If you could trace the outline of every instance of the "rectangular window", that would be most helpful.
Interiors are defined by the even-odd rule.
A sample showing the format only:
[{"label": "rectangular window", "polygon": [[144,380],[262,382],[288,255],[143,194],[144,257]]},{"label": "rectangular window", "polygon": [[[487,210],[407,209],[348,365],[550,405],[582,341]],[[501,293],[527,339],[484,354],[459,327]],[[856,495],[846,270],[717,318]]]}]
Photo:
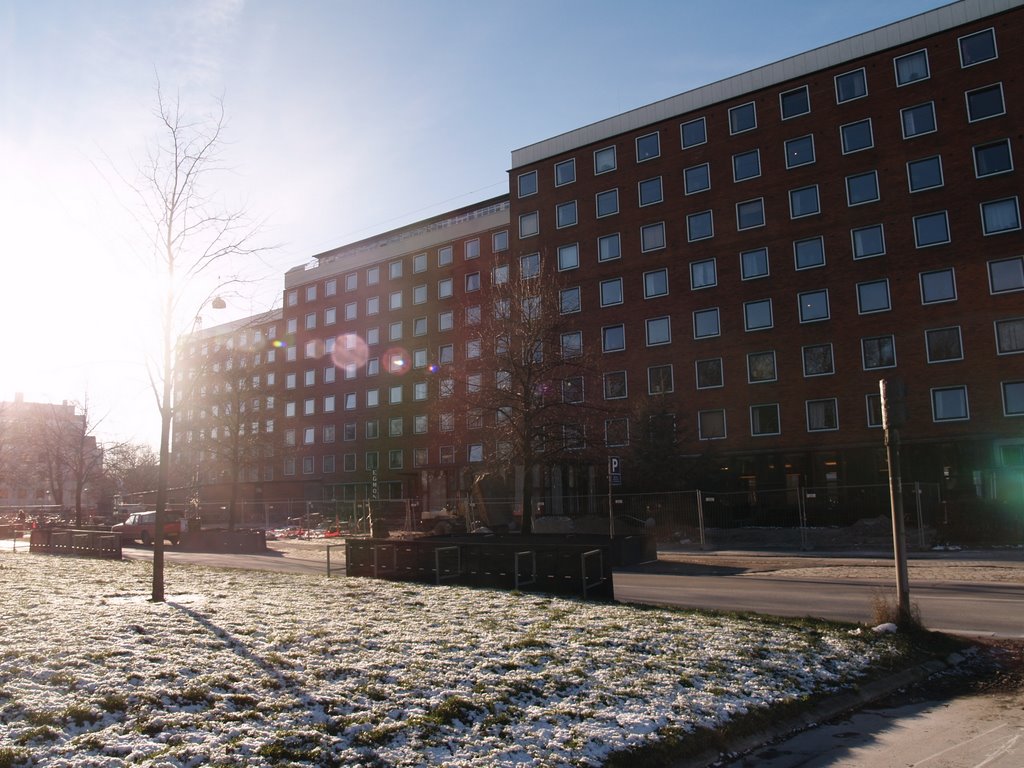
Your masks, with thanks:
[{"label": "rectangular window", "polygon": [[561,355],[563,359],[568,359],[578,357],[582,354],[582,333],[579,331],[561,333]]},{"label": "rectangular window", "polygon": [[973,147],[975,171],[976,177],[981,178],[1011,172],[1013,167],[1010,143],[1007,139]]},{"label": "rectangular window", "polygon": [[621,257],[620,237],[618,233],[603,236],[598,239],[598,260],[602,262],[617,259]]},{"label": "rectangular window", "polygon": [[1000,200],[982,203],[980,207],[984,235],[991,235],[1021,229],[1017,197],[1012,197]]},{"label": "rectangular window", "polygon": [[337,279],[330,279],[325,282],[325,286],[324,293],[325,297],[329,297],[337,295]]},{"label": "rectangular window", "polygon": [[671,323],[668,317],[646,319],[646,336],[647,346],[654,346],[668,344],[671,342]]},{"label": "rectangular window", "polygon": [[579,312],[581,308],[580,288],[577,286],[559,290],[559,302],[560,314],[569,314]]},{"label": "rectangular window", "polygon": [[862,360],[864,370],[870,370],[895,367],[896,363],[894,338],[891,334],[882,336],[862,338]]},{"label": "rectangular window", "polygon": [[715,308],[693,311],[694,334],[694,338],[703,338],[716,337],[720,335],[719,309]]},{"label": "rectangular window", "polygon": [[1024,416],[1024,381],[1001,382],[1004,415],[1008,417],[1017,416]]},{"label": "rectangular window", "polygon": [[[400,279],[403,274],[403,263],[400,259],[389,263],[389,279],[393,280]],[[477,249],[479,245],[479,241],[473,241],[477,243]],[[470,246],[467,242],[467,248]]]},{"label": "rectangular window", "polygon": [[963,353],[961,331],[959,326],[927,330],[925,334],[927,357],[928,363],[936,363],[963,360]]},{"label": "rectangular window", "polygon": [[880,195],[877,174],[876,170],[864,173],[846,176],[846,186],[848,205],[854,206],[877,201]]},{"label": "rectangular window", "polygon": [[644,273],[644,298],[648,299],[667,295],[669,291],[667,269],[664,268]]},{"label": "rectangular window", "polygon": [[768,276],[769,272],[769,265],[767,248],[760,248],[753,250],[747,251],[740,253],[741,269],[741,276],[743,280],[755,279]]},{"label": "rectangular window", "polygon": [[883,224],[851,229],[852,250],[854,259],[861,259],[879,256],[885,254],[885,245]]},{"label": "rectangular window", "polygon": [[780,427],[779,408],[778,404],[763,404],[750,406],[750,427],[752,436],[775,435],[780,433]]},{"label": "rectangular window", "polygon": [[907,139],[935,132],[937,127],[933,101],[901,109],[901,119],[903,138]]},{"label": "rectangular window", "polygon": [[524,238],[537,235],[539,232],[539,214],[535,211],[527,213],[520,214],[519,221],[519,235],[521,239]]},{"label": "rectangular window", "polygon": [[991,85],[965,93],[969,122],[974,122],[1006,114],[1001,83]]},{"label": "rectangular window", "polygon": [[944,269],[920,273],[921,298],[922,304],[928,304],[955,301],[957,297],[954,272],[953,268]]},{"label": "rectangular window", "polygon": [[[440,267],[451,265],[453,260],[453,250],[452,246],[445,246],[438,249],[437,255],[438,265]],[[532,215],[536,216],[535,211]],[[526,214],[524,215],[528,216],[531,214]]]},{"label": "rectangular window", "polygon": [[943,175],[941,157],[937,155],[935,156],[907,162],[907,169],[908,183],[910,192],[916,192],[943,186]]},{"label": "rectangular window", "polygon": [[876,393],[866,394],[866,406],[867,426],[870,428],[881,428],[882,424],[881,403],[880,394]]},{"label": "rectangular window", "polygon": [[813,135],[804,136],[788,140],[784,144],[786,168],[789,169],[809,164],[813,164],[816,161]]},{"label": "rectangular window", "polygon": [[773,327],[772,304],[771,299],[744,302],[744,318],[746,331],[754,331],[766,329]]},{"label": "rectangular window", "polygon": [[776,359],[774,350],[767,351],[748,353],[747,358],[748,383],[758,383],[773,382],[777,380]]},{"label": "rectangular window", "polygon": [[1013,257],[1007,259],[993,260],[988,263],[989,282],[990,292],[994,294],[1013,292],[1024,290],[1024,257]]},{"label": "rectangular window", "polygon": [[733,174],[735,182],[757,177],[761,175],[759,154],[759,150],[755,149],[750,151],[733,155]]},{"label": "rectangular window", "polygon": [[802,351],[803,367],[803,373],[805,377],[821,376],[835,374],[832,343],[824,344],[808,345],[803,347]]},{"label": "rectangular window", "polygon": [[627,374],[625,370],[605,373],[603,377],[603,381],[604,399],[608,400],[613,399],[622,399],[627,397]]},{"label": "rectangular window", "polygon": [[965,68],[993,59],[997,58],[996,42],[994,29],[990,28],[958,38],[961,67]]},{"label": "rectangular window", "polygon": [[859,314],[866,314],[887,311],[891,309],[888,279],[857,283],[857,298]]},{"label": "rectangular window", "polygon": [[374,285],[379,283],[380,277],[380,268],[377,266],[366,269],[366,279],[367,285]]},{"label": "rectangular window", "polygon": [[916,248],[922,248],[951,242],[946,211],[940,211],[933,213],[915,216],[913,220]]},{"label": "rectangular window", "polygon": [[843,154],[848,154],[868,149],[873,147],[873,134],[871,120],[867,119],[841,126],[840,129]]},{"label": "rectangular window", "polygon": [[663,198],[662,181],[661,176],[641,181],[638,184],[638,201],[640,207],[648,206],[662,202]]},{"label": "rectangular window", "polygon": [[605,419],[605,446],[619,446],[628,445],[629,439],[628,426],[629,422],[627,418]]},{"label": "rectangular window", "polygon": [[575,159],[569,159],[555,164],[554,168],[555,182],[555,186],[560,186],[572,183],[576,180]]},{"label": "rectangular window", "polygon": [[696,381],[696,385],[697,389],[721,388],[724,385],[722,357],[714,358],[695,361]]},{"label": "rectangular window", "polygon": [[721,409],[701,411],[698,414],[698,424],[699,440],[705,440],[724,439],[726,436],[726,418],[725,411]]},{"label": "rectangular window", "polygon": [[389,294],[389,309],[392,311],[398,310],[402,308],[403,300],[403,295],[402,291],[396,291]]},{"label": "rectangular window", "polygon": [[380,301],[379,297],[368,297],[366,304],[366,315],[374,315],[379,313],[380,309]]},{"label": "rectangular window", "polygon": [[728,109],[730,134],[736,134],[755,129],[757,126],[755,104],[752,102]]},{"label": "rectangular window", "polygon": [[807,187],[791,190],[789,192],[789,200],[790,204],[791,218],[797,218],[816,214],[820,213],[820,207],[817,184]]},{"label": "rectangular window", "polygon": [[600,300],[601,306],[608,306],[621,304],[623,300],[622,278],[612,279],[601,281],[600,286]]},{"label": "rectangular window", "polygon": [[838,429],[838,408],[836,399],[810,400],[806,401],[807,431],[829,431]]},{"label": "rectangular window", "polygon": [[509,246],[508,232],[507,230],[503,230],[492,234],[492,252],[497,253],[507,250]]},{"label": "rectangular window", "polygon": [[895,58],[894,62],[897,86],[902,86],[930,78],[927,51],[923,49],[918,51]]},{"label": "rectangular window", "polygon": [[713,237],[714,232],[712,211],[711,210],[690,214],[686,217],[688,240],[691,242]]},{"label": "rectangular window", "polygon": [[659,133],[655,132],[637,138],[635,142],[637,162],[641,162],[655,158],[660,156],[660,142]]},{"label": "rectangular window", "polygon": [[484,457],[484,452],[483,445],[479,443],[475,443],[467,446],[467,461],[470,463],[479,463],[483,461]]},{"label": "rectangular window", "polygon": [[673,376],[673,368],[671,364],[652,366],[648,368],[648,393],[652,395],[672,393],[674,391]]},{"label": "rectangular window", "polygon": [[966,386],[932,388],[931,393],[933,419],[935,422],[965,420],[969,419],[969,412]]},{"label": "rectangular window", "polygon": [[520,275],[522,279],[529,279],[536,278],[540,273],[540,257],[539,253],[535,253],[520,257]]},{"label": "rectangular window", "polygon": [[743,230],[765,226],[764,202],[762,197],[758,199],[737,203],[736,207],[737,223],[737,230]]},{"label": "rectangular window", "polygon": [[602,352],[610,352],[621,351],[625,349],[625,342],[624,325],[618,324],[602,328]]},{"label": "rectangular window", "polygon": [[701,117],[681,124],[680,128],[681,136],[681,145],[682,149],[686,149],[706,143],[707,139],[706,124],[705,118]]},{"label": "rectangular window", "polygon": [[648,252],[664,248],[666,244],[664,222],[646,225],[641,228],[641,240],[642,252]]},{"label": "rectangular window", "polygon": [[616,146],[612,146],[594,151],[594,171],[595,175],[610,172],[616,170]]},{"label": "rectangular window", "polygon": [[862,68],[835,76],[836,104],[861,98],[867,95],[866,75],[865,70]]},{"label": "rectangular window", "polygon": [[798,297],[800,323],[816,322],[829,319],[830,315],[828,289],[821,289],[814,291],[800,293]]},{"label": "rectangular window", "polygon": [[997,354],[1002,355],[1024,353],[1024,318],[1015,318],[995,322],[996,345]]},{"label": "rectangular window", "polygon": [[717,283],[716,262],[714,258],[691,263],[690,267],[691,277],[691,288],[694,290],[715,286]]},{"label": "rectangular window", "polygon": [[413,261],[414,273],[421,273],[426,271],[428,267],[427,253],[421,253],[414,256]]},{"label": "rectangular window", "polygon": [[577,209],[576,200],[556,205],[556,228],[564,228],[574,226],[577,222]]},{"label": "rectangular window", "polygon": [[538,190],[537,181],[537,172],[536,170],[518,175],[518,197],[521,198],[536,194]]},{"label": "rectangular window", "polygon": [[619,213],[618,190],[619,189],[615,188],[598,193],[595,198],[596,202],[596,217],[600,218],[613,215]]},{"label": "rectangular window", "polygon": [[709,164],[706,163],[699,165],[684,169],[684,193],[688,195],[708,190],[710,187],[710,179]]},{"label": "rectangular window", "polygon": [[570,245],[558,247],[558,271],[562,272],[568,269],[574,269],[580,266],[580,246],[574,243]]},{"label": "rectangular window", "polygon": [[807,85],[787,91],[780,94],[780,104],[781,118],[785,120],[809,113],[810,109],[809,94]]},{"label": "rectangular window", "polygon": [[794,242],[794,264],[796,270],[804,270],[824,266],[825,260],[823,237],[817,237],[800,240]]}]

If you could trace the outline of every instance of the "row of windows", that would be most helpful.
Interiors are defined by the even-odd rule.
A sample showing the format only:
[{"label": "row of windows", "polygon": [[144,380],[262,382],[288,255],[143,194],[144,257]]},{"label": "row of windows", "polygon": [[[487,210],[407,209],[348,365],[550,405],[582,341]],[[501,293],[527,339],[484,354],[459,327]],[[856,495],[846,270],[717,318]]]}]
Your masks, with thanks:
[{"label": "row of windows", "polygon": [[[438,267],[450,266],[453,262],[454,246],[448,245],[436,249],[436,262]],[[508,230],[492,233],[492,253],[508,251]],[[471,260],[480,257],[480,241],[478,237],[464,242],[463,247],[465,260]],[[389,279],[396,280],[403,278],[404,268],[404,259],[400,258],[389,262],[386,267]],[[365,268],[365,285],[370,286],[379,284],[381,280],[382,268],[379,264]],[[428,254],[424,252],[412,257],[413,274],[424,273],[428,268]],[[323,296],[328,298],[338,294],[338,278],[328,278],[322,282]],[[359,290],[359,272],[352,272],[344,275],[344,290],[348,292]],[[306,303],[317,301],[319,283],[313,283],[303,288]],[[290,289],[286,295],[286,306],[297,306],[299,302],[300,289]]]},{"label": "row of windows", "polygon": [[[962,335],[959,325],[927,330],[924,335],[926,358],[930,364],[962,360],[964,356]],[[864,371],[896,367],[897,363],[895,336],[888,334],[861,338],[861,364]],[[803,376],[810,377],[833,375],[837,371],[832,343],[805,345],[801,352]],[[996,350],[999,355],[1024,354],[1024,317],[996,321],[994,325]],[[747,381],[751,384],[776,381],[779,376],[775,350],[760,350],[746,355]],[[724,387],[723,358],[715,357],[695,361],[695,385],[698,390]],[[648,367],[648,394],[664,394],[674,391],[673,365],[669,364]],[[606,400],[623,399],[628,396],[627,371],[613,371],[603,375],[603,395]],[[385,388],[372,388],[364,392],[364,405],[371,408],[383,405],[382,397],[386,392],[388,404],[400,404],[406,395],[402,384]],[[647,320],[647,344],[667,343],[670,339],[669,317]],[[582,351],[582,337],[577,331],[562,336],[562,354],[569,357]],[[609,351],[624,344],[624,331],[620,325],[603,329],[603,342],[609,345]],[[413,401],[427,401],[429,394],[428,381],[419,381],[411,384]],[[349,392],[340,396],[344,410],[357,410],[358,393]],[[330,413],[336,411],[337,395],[330,394],[322,397],[321,412]],[[441,398],[454,395],[454,380],[442,379],[437,387]],[[427,368],[427,349],[414,351],[414,368]],[[453,363],[453,347],[445,344],[439,350],[439,359],[445,363]],[[315,415],[317,398],[306,398],[302,403],[303,415]],[[471,374],[467,380],[467,389],[479,390],[483,374]],[[285,405],[285,417],[298,416],[298,403],[289,400]],[[325,383],[334,383],[336,370],[333,365],[322,370]],[[581,381],[569,387],[573,398],[582,399],[583,385]],[[315,384],[315,368],[304,373],[304,382],[308,387]],[[376,375],[380,368],[375,364],[366,367],[368,376]],[[355,366],[345,370],[345,379],[356,378]],[[495,374],[496,385],[500,387],[506,374],[500,371]],[[252,398],[252,411],[260,410],[261,398]],[[275,403],[273,397],[266,397],[266,410],[273,410]],[[295,386],[295,374],[288,374],[287,387]],[[219,417],[220,409],[215,404],[212,409],[213,417]],[[225,415],[230,414],[230,403],[223,408]],[[267,432],[272,431],[273,420],[267,422]],[[188,410],[188,421],[192,420],[194,411]],[[205,408],[199,416],[207,417]]]},{"label": "row of windows", "polygon": [[[927,361],[934,364],[961,360],[965,357],[962,335],[959,325],[925,330],[924,339]],[[861,338],[861,364],[864,371],[897,367],[896,340],[893,333]],[[804,346],[801,352],[803,376],[808,377],[828,376],[837,373],[832,342]],[[1024,317],[997,321],[994,325],[996,350],[999,355],[1024,353]],[[746,354],[747,381],[752,384],[776,381],[779,377],[775,350],[761,350]],[[715,357],[695,361],[695,385],[698,390],[724,387],[723,358]],[[671,364],[648,367],[648,394],[664,394],[674,391],[674,372]],[[387,404],[401,404],[405,396],[404,384],[396,384],[386,388],[371,388],[363,391],[364,407],[373,408],[384,404],[383,395],[387,394]],[[603,375],[603,397],[609,401],[628,397],[627,371],[613,371]],[[670,317],[647,320],[647,344],[662,344],[670,341]],[[625,345],[623,325],[602,328],[602,342],[607,352],[623,349]],[[570,357],[582,352],[582,337],[578,331],[562,336],[562,355]],[[413,401],[426,401],[430,394],[427,380],[411,384]],[[439,381],[438,394],[442,399],[454,395],[454,380],[446,378]],[[356,410],[359,406],[357,392],[348,392],[341,396],[344,410]],[[482,383],[482,374],[471,374],[467,379],[467,390],[478,391]],[[303,403],[303,415],[316,414],[316,398],[306,398]],[[445,363],[453,362],[451,344],[440,347],[439,358]],[[323,397],[323,412],[335,412],[335,394]],[[297,416],[298,403],[290,401],[285,403],[285,417]],[[581,381],[572,386],[573,397],[583,398]],[[500,387],[507,374],[500,371],[495,373],[496,386]],[[419,350],[422,362],[426,361],[426,350]]]},{"label": "row of windows", "polygon": [[[985,236],[1021,229],[1018,198],[1014,196],[980,203],[979,208],[982,231]],[[947,211],[935,212],[914,216],[913,223],[916,247],[921,248],[951,242]],[[877,170],[848,175],[844,180],[848,208],[881,201],[881,193]],[[907,163],[908,181],[912,192],[919,192],[944,185],[941,157],[937,155]],[[788,190],[789,218],[796,219],[820,215],[822,211],[819,184]],[[761,197],[735,203],[735,226],[737,231],[757,229],[767,225],[765,198]],[[687,242],[698,242],[712,239],[715,235],[714,211],[709,209],[686,214],[685,221]],[[640,228],[641,252],[647,252],[664,249],[667,245],[665,222],[653,222]],[[565,228],[577,225],[576,200],[556,206],[557,228]],[[524,239],[540,235],[538,211],[519,214],[520,237]],[[621,246],[613,242],[606,256],[605,242],[599,241],[600,261],[621,256]]]},{"label": "row of windows", "polygon": [[[970,420],[968,388],[962,385],[929,388],[932,420],[937,423]],[[805,427],[807,432],[838,431],[840,427],[838,399],[833,397],[806,400],[804,404]],[[782,431],[781,411],[779,403],[763,403],[748,406],[749,435],[753,437],[780,435]],[[728,437],[726,408],[700,410],[697,414],[697,436],[699,440],[720,440]],[[1002,381],[1000,387],[1003,415],[1007,417],[1024,417],[1024,381]],[[608,446],[628,445],[629,441],[629,422],[627,418],[614,418],[605,420],[604,444]],[[865,395],[866,426],[879,429],[882,425],[880,396],[876,392]],[[581,448],[585,446],[585,432],[581,426],[565,429],[563,437],[566,448]],[[405,448],[387,450],[389,469],[403,469],[405,457]],[[465,460],[472,463],[483,461],[483,443],[469,443]],[[412,448],[413,466],[424,466],[429,463],[430,451],[428,447]],[[440,463],[455,463],[455,446],[440,446],[437,450]],[[364,455],[365,469],[379,469],[379,452],[367,451]],[[441,414],[439,427],[442,432],[454,432],[454,414]],[[389,434],[393,437],[401,437],[404,429],[402,418],[389,419]],[[379,438],[379,423],[373,419],[364,424],[366,439]],[[343,459],[343,471],[356,471],[356,453],[347,453]],[[323,472],[335,472],[334,455],[321,456]],[[344,440],[356,440],[357,423],[344,424]],[[325,445],[334,443],[336,435],[334,425],[323,427]],[[301,459],[304,473],[312,473],[316,457],[306,456]],[[315,444],[315,427],[303,430],[303,444]],[[285,459],[284,475],[294,474],[297,460],[291,457]],[[427,416],[414,416],[414,425],[421,425],[421,434],[427,432]],[[482,427],[482,416],[471,416],[478,424],[470,423],[470,428]],[[498,449],[509,455],[511,446],[499,444]],[[295,445],[294,429],[293,434],[286,444]]]},{"label": "row of windows", "polygon": [[[991,28],[959,38],[959,49],[962,67],[968,67],[997,58],[995,31]],[[1003,114],[1001,84],[995,84],[966,92],[967,118],[972,122]],[[930,79],[930,69],[927,50],[923,49],[894,58],[896,86],[903,86]],[[867,73],[863,67],[834,77],[836,103],[840,104],[866,97],[868,93]],[[811,113],[810,95],[806,85],[779,93],[780,119],[787,120]],[[753,130],[758,126],[756,104],[752,101],[728,109],[729,133],[733,135]],[[915,114],[916,106],[903,111],[904,137],[934,129],[934,108],[930,105],[921,105],[928,108]],[[680,143],[683,150],[705,144],[708,140],[706,118],[700,117],[680,124]],[[635,156],[638,163],[660,157],[660,132],[651,132],[635,139]],[[596,150],[593,155],[594,174],[599,175],[617,170],[617,148],[613,145]],[[554,186],[559,187],[574,183],[577,178],[575,158],[556,163],[554,170]],[[519,198],[528,197],[538,193],[538,173],[535,169],[517,176],[517,193]],[[929,119],[925,111],[930,112],[931,129],[924,128]],[[846,152],[846,135],[842,141]]]}]

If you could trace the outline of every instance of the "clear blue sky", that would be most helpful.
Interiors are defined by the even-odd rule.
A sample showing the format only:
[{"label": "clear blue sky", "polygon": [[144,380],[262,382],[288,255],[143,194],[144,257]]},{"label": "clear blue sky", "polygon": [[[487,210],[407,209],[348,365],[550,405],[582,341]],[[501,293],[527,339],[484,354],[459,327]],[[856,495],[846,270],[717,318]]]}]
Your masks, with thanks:
[{"label": "clear blue sky", "polygon": [[226,0],[0,0],[0,285],[0,321],[8,336],[0,377],[0,401],[23,391],[29,400],[90,400],[101,438],[155,442],[160,422],[146,375],[145,354],[159,348],[155,295],[147,288],[152,266],[124,207],[130,200],[116,174],[132,175],[158,127],[152,115],[156,77],[196,115],[209,111],[213,97],[223,97],[228,116],[228,165],[222,188],[230,205],[243,203],[253,217],[266,220],[264,241],[279,247],[242,270],[254,282],[225,315],[209,316],[208,325],[278,304],[283,272],[330,248],[506,191],[511,150],[660,99],[942,5],[924,0],[721,0],[717,2],[621,0],[398,1]]}]

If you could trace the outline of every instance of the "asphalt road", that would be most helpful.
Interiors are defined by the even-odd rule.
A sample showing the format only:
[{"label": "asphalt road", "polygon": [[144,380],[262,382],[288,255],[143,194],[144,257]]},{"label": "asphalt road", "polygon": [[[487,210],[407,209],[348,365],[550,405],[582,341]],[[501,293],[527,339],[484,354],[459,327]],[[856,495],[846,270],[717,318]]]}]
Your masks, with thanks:
[{"label": "asphalt road", "polygon": [[[787,616],[811,616],[834,620],[872,623],[875,603],[881,594],[892,600],[894,585],[892,578],[878,576],[879,566],[892,566],[886,560],[844,555],[743,554],[739,553],[696,554],[663,553],[657,565],[614,572],[614,596],[618,601]],[[1002,562],[985,553],[958,553],[912,561],[912,575],[920,564],[957,573],[957,580],[910,580],[910,597],[926,627],[934,630],[978,636],[1024,638],[1024,553],[1009,553]],[[326,575],[325,542],[295,543],[272,543],[268,554],[250,555],[184,552],[169,548],[165,555],[168,562],[191,562],[212,566]],[[995,582],[970,580],[971,573],[985,579],[997,564],[1004,573],[1021,574],[1016,581]],[[344,575],[344,548],[332,549],[332,570]],[[125,557],[152,558],[152,549],[125,547]]]},{"label": "asphalt road", "polygon": [[[691,575],[656,573],[616,572],[614,576],[614,595],[620,601],[788,616],[808,616],[865,623],[873,620],[874,601],[880,593],[891,598],[895,590],[893,584],[874,580],[794,578],[738,572]],[[924,625],[933,630],[966,634],[1024,638],[1024,584],[1000,584],[964,582],[918,583],[910,581],[910,602],[918,608]]]}]

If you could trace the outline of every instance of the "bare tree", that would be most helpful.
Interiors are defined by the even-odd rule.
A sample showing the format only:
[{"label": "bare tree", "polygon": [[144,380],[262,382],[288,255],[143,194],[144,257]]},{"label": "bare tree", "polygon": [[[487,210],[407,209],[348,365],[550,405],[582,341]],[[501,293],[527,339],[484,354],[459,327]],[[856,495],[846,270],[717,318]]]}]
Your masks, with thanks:
[{"label": "bare tree", "polygon": [[439,360],[437,406],[441,428],[457,430],[466,446],[483,445],[480,436],[485,428],[494,441],[489,450],[468,460],[481,463],[477,478],[488,472],[510,473],[518,467],[521,474],[522,532],[532,532],[534,472],[537,468],[559,462],[579,463],[594,459],[591,452],[596,445],[603,446],[604,409],[583,395],[600,380],[593,355],[585,350],[581,333],[573,321],[572,297],[561,293],[553,279],[534,278],[497,280],[485,294],[486,305],[465,306],[465,362]]},{"label": "bare tree", "polygon": [[[230,257],[250,255],[263,251],[252,244],[259,228],[250,221],[244,209],[233,209],[213,197],[210,189],[222,167],[223,132],[226,120],[222,103],[215,114],[196,121],[187,118],[179,99],[167,99],[157,84],[155,116],[160,130],[139,170],[140,181],[130,185],[140,202],[152,245],[155,268],[165,284],[161,310],[162,332],[162,358],[151,378],[161,418],[155,525],[158,531],[163,529],[168,496],[170,438],[174,404],[173,391],[176,336],[194,329],[199,311],[207,300],[195,303],[196,279]],[[154,537],[152,601],[164,601],[164,549],[162,536]],[[220,289],[218,285],[207,299]]]},{"label": "bare tree", "polygon": [[134,443],[122,443],[106,448],[104,456],[104,475],[119,495],[126,496],[154,490],[158,484],[159,462],[158,457],[149,445]]}]

